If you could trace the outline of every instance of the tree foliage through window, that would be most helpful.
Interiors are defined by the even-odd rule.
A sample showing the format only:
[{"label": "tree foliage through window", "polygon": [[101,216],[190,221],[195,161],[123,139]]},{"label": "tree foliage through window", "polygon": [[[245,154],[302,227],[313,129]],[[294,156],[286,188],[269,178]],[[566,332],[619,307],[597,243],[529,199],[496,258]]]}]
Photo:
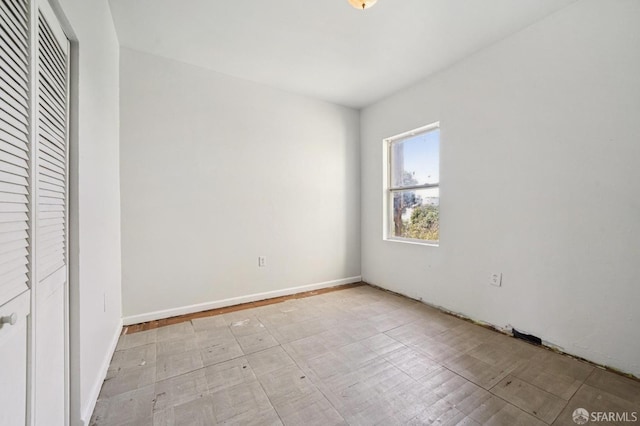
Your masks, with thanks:
[{"label": "tree foliage through window", "polygon": [[436,125],[420,132],[413,133],[408,137],[391,141],[389,147],[390,160],[389,165],[391,208],[393,222],[390,229],[394,237],[439,242],[439,130]]}]

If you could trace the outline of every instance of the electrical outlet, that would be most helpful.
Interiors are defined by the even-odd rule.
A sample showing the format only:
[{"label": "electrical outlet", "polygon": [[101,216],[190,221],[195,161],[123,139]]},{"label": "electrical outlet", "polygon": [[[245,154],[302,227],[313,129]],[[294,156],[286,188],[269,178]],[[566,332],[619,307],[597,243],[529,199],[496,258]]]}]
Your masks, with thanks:
[{"label": "electrical outlet", "polygon": [[266,257],[264,256],[259,256],[258,259],[258,267],[266,267]]},{"label": "electrical outlet", "polygon": [[501,287],[502,283],[502,273],[498,272],[497,273],[493,273],[490,275],[489,282],[492,285],[497,287]]}]

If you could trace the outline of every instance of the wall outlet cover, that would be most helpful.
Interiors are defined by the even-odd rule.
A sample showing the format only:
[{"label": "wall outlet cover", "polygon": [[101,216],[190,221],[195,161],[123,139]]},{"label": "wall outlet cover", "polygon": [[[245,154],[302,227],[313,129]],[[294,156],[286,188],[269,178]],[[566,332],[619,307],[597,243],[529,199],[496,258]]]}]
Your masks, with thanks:
[{"label": "wall outlet cover", "polygon": [[502,273],[493,273],[490,275],[490,279],[489,283],[494,286],[501,287],[502,281]]}]

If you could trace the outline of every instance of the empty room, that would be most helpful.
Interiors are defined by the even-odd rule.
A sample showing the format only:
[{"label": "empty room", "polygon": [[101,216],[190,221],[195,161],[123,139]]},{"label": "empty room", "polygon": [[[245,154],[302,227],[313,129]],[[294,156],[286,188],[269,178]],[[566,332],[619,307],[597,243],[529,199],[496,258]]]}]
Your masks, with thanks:
[{"label": "empty room", "polygon": [[365,425],[640,425],[640,0],[318,0],[0,0],[0,426]]}]

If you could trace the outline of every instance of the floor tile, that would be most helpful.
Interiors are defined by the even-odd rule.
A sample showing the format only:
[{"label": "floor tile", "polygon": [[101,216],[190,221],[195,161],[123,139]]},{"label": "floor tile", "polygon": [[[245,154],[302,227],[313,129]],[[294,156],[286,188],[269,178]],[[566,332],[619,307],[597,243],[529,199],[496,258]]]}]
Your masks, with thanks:
[{"label": "floor tile", "polygon": [[192,400],[176,406],[172,406],[162,410],[158,410],[153,413],[153,426],[174,426],[193,425],[204,426],[217,424],[211,400],[208,396]]},{"label": "floor tile", "polygon": [[278,414],[284,424],[293,426],[304,425],[322,426],[329,425],[345,425],[347,424],[343,418],[324,396],[317,390],[312,393],[278,403],[275,407]]},{"label": "floor tile", "polygon": [[386,332],[387,335],[403,343],[413,343],[423,337],[432,337],[447,331],[447,328],[437,323],[420,320],[409,323]]},{"label": "floor tile", "polygon": [[156,367],[155,362],[140,366],[125,368],[120,368],[116,370],[110,370],[104,382],[101,390],[100,397],[111,397],[123,393],[142,388],[155,383],[156,377]]},{"label": "floor tile", "polygon": [[127,334],[120,336],[116,349],[118,351],[132,348],[138,346],[156,343],[157,329],[152,329],[154,330],[143,331],[130,334]]},{"label": "floor tile", "polygon": [[[306,363],[311,358],[328,352],[336,347],[336,342],[326,339],[328,338],[324,335],[317,334],[315,335],[300,339],[289,343],[285,343],[281,345],[294,360],[301,364]],[[349,339],[345,344],[352,343]]]},{"label": "floor tile", "polygon": [[90,422],[90,426],[130,426],[147,425],[152,423],[153,414],[154,392],[154,385],[150,385],[139,389],[116,395],[110,398],[99,399],[96,404],[92,418]]},{"label": "floor tile", "polygon": [[491,390],[491,392],[543,421],[548,424],[551,424],[566,405],[566,401],[552,394],[547,392],[513,376],[507,376]]},{"label": "floor tile", "polygon": [[251,335],[256,333],[260,333],[266,331],[265,327],[257,318],[253,316],[249,316],[249,317],[229,322],[229,327],[232,333],[237,337]]},{"label": "floor tile", "polygon": [[373,336],[379,333],[376,327],[372,326],[367,320],[352,320],[341,323],[339,326],[339,330],[334,329],[325,333],[330,333],[345,337],[353,341],[359,341]]},{"label": "floor tile", "polygon": [[292,366],[285,367],[266,374],[258,375],[258,379],[267,395],[269,399],[275,407],[308,395],[318,391],[315,386],[310,380],[305,373],[293,364]]},{"label": "floor tile", "polygon": [[208,386],[210,392],[217,392],[226,388],[240,384],[255,381],[256,377],[246,357],[241,357],[213,365],[205,368],[204,372]]},{"label": "floor tile", "polygon": [[227,323],[223,315],[217,315],[208,317],[193,319],[191,321],[194,331],[200,331],[213,329],[220,328],[227,328]]},{"label": "floor tile", "polygon": [[412,422],[416,424],[419,415],[442,399],[431,391],[420,382],[405,382],[382,393],[376,394],[370,394],[365,398],[353,401],[342,406],[341,410],[350,424],[359,424],[404,425]]},{"label": "floor tile", "polygon": [[257,381],[255,381],[236,385],[211,393],[210,398],[216,419],[218,423],[223,422],[241,424],[241,419],[259,418],[267,412],[272,412],[273,408],[262,387]]},{"label": "floor tile", "polygon": [[417,315],[411,311],[407,311],[400,309],[376,315],[368,318],[368,323],[379,332],[385,332],[410,323],[418,319]]},{"label": "floor tile", "polygon": [[236,341],[236,338],[228,327],[221,327],[217,328],[210,328],[202,330],[195,332],[195,337],[199,348],[203,348],[217,344],[221,342]]},{"label": "floor tile", "polygon": [[409,425],[435,425],[433,424],[442,425],[474,424],[475,422],[469,419],[461,412],[453,406],[444,400],[438,400],[436,403],[430,406],[408,422]]},{"label": "floor tile", "polygon": [[492,365],[467,354],[463,354],[458,357],[444,361],[444,365],[451,370],[474,383],[486,389],[490,389],[520,365],[516,363],[510,363],[506,365]]},{"label": "floor tile", "polygon": [[273,310],[257,313],[256,316],[266,328],[271,329],[297,323],[309,319],[305,317],[302,319],[297,307],[292,307],[291,310],[285,311],[277,311]]},{"label": "floor tile", "polygon": [[296,364],[295,363],[283,348],[279,346],[251,354],[246,357],[254,373],[259,376],[260,375],[267,374],[282,368],[293,366]]},{"label": "floor tile", "polygon": [[384,394],[397,387],[400,389],[404,387],[409,388],[415,385],[415,381],[399,369],[384,359],[377,358],[364,364],[359,368],[345,374],[332,376],[324,381],[327,397],[342,414],[344,410],[356,410],[374,395]]},{"label": "floor tile", "polygon": [[440,329],[449,330],[464,324],[468,324],[467,322],[461,319],[424,304],[417,304],[413,310],[418,315],[418,321],[422,321],[431,324],[437,324]]},{"label": "floor tile", "polygon": [[187,321],[188,322],[184,322],[172,325],[161,327],[157,329],[156,341],[161,342],[167,340],[184,338],[191,334],[194,334],[194,330],[191,322]]},{"label": "floor tile", "polygon": [[384,299],[377,302],[366,304],[361,305],[354,308],[350,310],[350,312],[360,318],[365,319],[395,311],[398,307],[391,303],[387,302],[386,303]]},{"label": "floor tile", "polygon": [[436,339],[424,336],[420,336],[413,339],[406,339],[406,345],[423,353],[430,358],[437,362],[443,363],[456,358],[464,354],[467,351],[462,351],[451,346]]},{"label": "floor tile", "polygon": [[406,346],[392,338],[382,333],[380,333],[375,335],[361,341],[360,343],[378,355],[382,356],[398,349],[406,347]]},{"label": "floor tile", "polygon": [[593,371],[594,367],[586,363],[561,355],[541,349],[541,353],[517,369],[514,373],[517,377],[529,383],[566,400],[570,399],[581,385]]},{"label": "floor tile", "polygon": [[432,338],[438,342],[444,344],[461,354],[468,352],[482,345],[488,346],[492,346],[496,340],[516,340],[514,339],[500,339],[501,336],[497,333],[475,324],[467,323],[463,323]]},{"label": "floor tile", "polygon": [[490,397],[482,401],[480,404],[473,406],[471,411],[467,413],[469,417],[479,424],[483,425],[502,426],[506,425],[513,426],[543,426],[547,424],[540,420],[500,398],[491,395]]},{"label": "floor tile", "polygon": [[210,343],[199,351],[203,366],[208,366],[227,361],[245,355],[237,341],[233,340],[234,341],[221,341],[217,343]]},{"label": "floor tile", "polygon": [[640,412],[640,381],[621,376],[612,372],[606,371],[597,367],[588,378],[585,383],[590,386],[606,392],[609,394],[617,396],[630,402],[638,405],[638,407]]},{"label": "floor tile", "polygon": [[542,355],[546,351],[543,349],[522,341],[510,338],[504,339],[497,339],[498,335],[493,338],[478,345],[466,351],[466,353],[490,365],[503,365],[522,364]]},{"label": "floor tile", "polygon": [[[455,396],[458,389],[470,383],[475,386],[474,389],[479,387],[463,377],[443,367],[431,372],[420,379],[420,384],[440,398],[447,398],[452,395]],[[454,400],[453,403],[456,403],[460,401]]]},{"label": "floor tile", "polygon": [[156,344],[156,354],[158,358],[166,357],[199,349],[197,337],[193,333],[187,336],[188,337],[161,341]]},{"label": "floor tile", "polygon": [[164,410],[170,407],[186,403],[192,400],[204,397],[208,392],[208,388],[207,381],[204,370],[201,369],[157,382],[155,386],[155,398],[154,411]]},{"label": "floor tile", "polygon": [[[259,426],[264,425],[268,426],[283,425],[274,409],[270,407],[262,411],[258,411],[250,408],[246,411],[238,413],[232,413],[230,417],[224,417],[220,421],[216,416],[215,405],[220,402],[211,396],[207,396],[161,411],[154,413],[154,426],[178,426],[191,425],[208,426],[220,424],[232,424],[252,426]],[[218,416],[228,415],[230,411],[218,410]]]},{"label": "floor tile", "polygon": [[273,336],[265,329],[260,331],[260,332],[243,336],[236,338],[244,354],[249,354],[267,349],[271,347],[278,346],[279,344]]},{"label": "floor tile", "polygon": [[379,356],[361,343],[356,342],[322,354],[316,357],[311,358],[303,365],[307,366],[313,370],[317,377],[323,380],[335,375],[344,374],[359,368],[364,364],[378,357]]},{"label": "floor tile", "polygon": [[[573,413],[576,409],[581,408],[587,410],[591,416],[595,412],[617,413],[624,417],[625,421],[610,422],[604,421],[600,417],[600,422],[591,422],[588,424],[633,424],[640,423],[640,408],[639,404],[628,401],[638,397],[636,393],[626,394],[622,397],[587,384],[583,384],[567,404],[564,409],[557,418],[554,425],[567,425],[573,423]],[[636,413],[637,422],[632,422],[627,420],[633,420],[633,413]]]},{"label": "floor tile", "polygon": [[423,354],[413,349],[406,347],[404,347],[384,355],[384,358],[392,364],[414,379],[418,380],[433,371],[440,368],[440,365]]},{"label": "floor tile", "polygon": [[331,329],[335,325],[328,321],[319,321],[314,319],[305,321],[288,324],[270,329],[271,333],[281,344],[294,341],[312,336]]},{"label": "floor tile", "polygon": [[141,346],[137,346],[132,348],[120,351],[116,351],[113,356],[109,369],[113,370],[143,366],[150,363],[154,363],[156,360],[156,344],[146,344]]},{"label": "floor tile", "polygon": [[203,368],[203,358],[200,350],[193,350],[187,352],[175,354],[160,358],[158,358],[156,366],[156,380],[159,381],[190,372]]}]

